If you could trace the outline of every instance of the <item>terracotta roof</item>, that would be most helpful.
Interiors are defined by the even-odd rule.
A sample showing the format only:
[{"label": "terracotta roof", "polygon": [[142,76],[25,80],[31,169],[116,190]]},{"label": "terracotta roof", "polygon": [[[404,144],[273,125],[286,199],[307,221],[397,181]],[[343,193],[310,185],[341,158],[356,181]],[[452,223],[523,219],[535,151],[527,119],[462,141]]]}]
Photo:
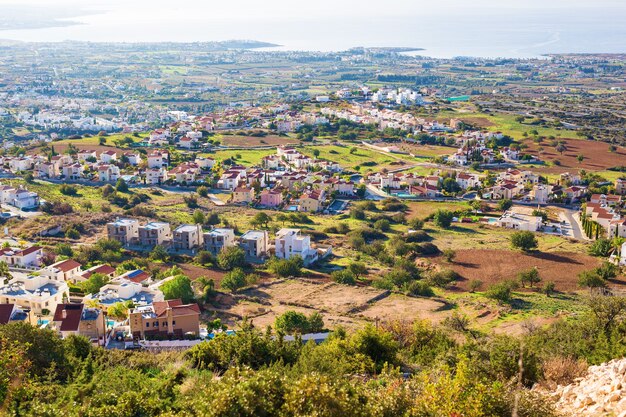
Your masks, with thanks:
[{"label": "terracotta roof", "polygon": [[10,321],[14,306],[14,304],[0,304],[0,324],[6,324]]},{"label": "terracotta roof", "polygon": [[[78,330],[84,307],[84,304],[58,304],[55,311],[53,321],[60,322],[59,331],[74,331]],[[63,310],[65,310],[65,318],[63,318]]]},{"label": "terracotta roof", "polygon": [[165,315],[168,308],[172,308],[172,316],[181,316],[195,314],[200,314],[200,309],[197,303],[183,305],[181,299],[177,299],[173,300],[169,300],[160,302],[154,302],[153,306],[155,313],[159,318]]},{"label": "terracotta roof", "polygon": [[57,268],[63,272],[66,272],[79,267],[81,266],[81,264],[71,259],[68,259],[63,261],[57,262],[58,263],[51,265],[56,268]]}]

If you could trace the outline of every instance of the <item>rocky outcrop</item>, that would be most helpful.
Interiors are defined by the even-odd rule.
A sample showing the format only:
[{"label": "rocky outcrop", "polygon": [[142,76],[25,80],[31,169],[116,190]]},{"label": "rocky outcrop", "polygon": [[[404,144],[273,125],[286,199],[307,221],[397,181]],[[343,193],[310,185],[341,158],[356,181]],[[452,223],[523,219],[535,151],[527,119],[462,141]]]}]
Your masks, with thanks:
[{"label": "rocky outcrop", "polygon": [[551,394],[556,403],[556,408],[567,416],[607,416],[626,417],[626,358],[604,363],[598,366],[589,367],[587,375],[583,378],[577,378],[574,383],[564,386],[559,386]]}]

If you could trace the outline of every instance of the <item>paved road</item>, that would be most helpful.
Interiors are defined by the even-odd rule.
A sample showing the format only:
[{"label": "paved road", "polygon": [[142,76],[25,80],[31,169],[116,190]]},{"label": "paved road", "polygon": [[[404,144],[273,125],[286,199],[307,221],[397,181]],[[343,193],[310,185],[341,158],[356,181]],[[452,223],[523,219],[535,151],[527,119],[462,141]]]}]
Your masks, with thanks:
[{"label": "paved road", "polygon": [[589,240],[583,232],[582,225],[578,217],[578,211],[570,209],[562,208],[561,212],[564,219],[570,224],[572,235],[575,239],[582,240]]}]

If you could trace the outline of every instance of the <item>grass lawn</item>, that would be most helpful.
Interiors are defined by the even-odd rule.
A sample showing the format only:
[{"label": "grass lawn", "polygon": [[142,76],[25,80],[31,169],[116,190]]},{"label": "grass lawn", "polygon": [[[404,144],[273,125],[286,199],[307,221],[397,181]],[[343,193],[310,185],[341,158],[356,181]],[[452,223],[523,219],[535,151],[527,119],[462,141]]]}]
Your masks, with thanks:
[{"label": "grass lawn", "polygon": [[273,149],[264,149],[262,150],[220,150],[213,153],[209,153],[201,154],[203,156],[207,156],[215,159],[219,159],[223,160],[234,157],[238,155],[241,157],[236,159],[237,162],[246,166],[256,165],[260,165],[263,157],[271,155],[277,152]]},{"label": "grass lawn", "polygon": [[[407,155],[395,155],[393,156],[356,146],[344,146],[326,145],[327,146],[305,147],[299,150],[304,154],[313,157],[313,151],[316,150],[320,151],[319,158],[338,162],[342,167],[354,169],[355,166],[371,162],[377,165],[364,167],[360,172],[369,172],[378,171],[384,167],[391,168],[400,168],[402,162],[412,164],[416,163],[419,161]],[[352,153],[349,151],[354,147],[356,147],[356,152]]]},{"label": "grass lawn", "polygon": [[[100,137],[96,135],[94,136],[77,139],[63,139],[58,141],[54,141],[51,145],[57,144],[67,144],[71,143],[75,145],[99,145],[100,141]],[[105,144],[109,146],[115,146],[115,141],[123,140],[126,136],[132,138],[134,142],[140,142],[143,138],[149,135],[146,133],[139,133],[140,137],[136,137],[131,134],[127,133],[120,133],[118,134],[113,134],[105,136],[106,142]]]}]

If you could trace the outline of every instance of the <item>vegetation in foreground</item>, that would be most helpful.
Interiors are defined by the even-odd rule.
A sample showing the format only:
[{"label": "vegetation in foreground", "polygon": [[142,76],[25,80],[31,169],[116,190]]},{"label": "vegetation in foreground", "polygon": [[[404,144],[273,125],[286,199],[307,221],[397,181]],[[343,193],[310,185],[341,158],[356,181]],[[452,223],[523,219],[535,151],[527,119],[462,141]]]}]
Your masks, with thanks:
[{"label": "vegetation in foreground", "polygon": [[538,383],[550,388],[567,383],[582,374],[586,363],[595,364],[626,354],[626,298],[593,296],[589,301],[590,312],[576,321],[560,321],[545,329],[528,327],[526,335],[520,337],[485,335],[472,329],[466,317],[454,315],[437,328],[421,320],[412,324],[401,322],[384,323],[377,327],[371,325],[351,334],[338,329],[322,344],[283,341],[283,334],[257,330],[245,322],[235,336],[220,335],[185,352],[134,352],[105,350],[92,347],[86,339],[72,336],[62,341],[51,331],[37,329],[23,323],[9,324],[0,328],[0,400],[3,415],[21,416],[348,416],[511,416],[515,409],[519,416],[557,416],[550,402],[529,388]]}]

